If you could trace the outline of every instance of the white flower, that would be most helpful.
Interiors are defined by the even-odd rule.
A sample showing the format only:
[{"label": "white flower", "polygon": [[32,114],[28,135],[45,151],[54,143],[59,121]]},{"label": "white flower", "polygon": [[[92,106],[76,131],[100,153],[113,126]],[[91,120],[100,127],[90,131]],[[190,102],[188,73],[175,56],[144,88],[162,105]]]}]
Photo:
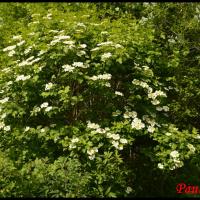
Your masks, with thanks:
[{"label": "white flower", "polygon": [[103,42],[96,45],[99,46],[106,46],[114,43],[111,41],[106,41],[108,42]]},{"label": "white flower", "polygon": [[0,104],[1,102],[2,104],[7,102],[9,99],[9,97],[5,97],[5,98],[0,100]]},{"label": "white flower", "polygon": [[109,83],[105,83],[106,88],[107,87],[111,87],[111,84]]},{"label": "white flower", "polygon": [[74,62],[72,65],[75,67],[84,67],[84,66],[83,62]]},{"label": "white flower", "polygon": [[92,123],[89,121],[87,125],[88,128],[93,129],[99,129],[100,127],[98,124]]},{"label": "white flower", "polygon": [[90,50],[91,51],[96,51],[100,49],[101,48],[97,47]]},{"label": "white flower", "polygon": [[43,102],[45,103],[41,104],[41,106],[39,107],[44,108],[48,107],[48,102]]},{"label": "white flower", "polygon": [[75,68],[67,64],[68,65],[63,65],[62,68],[63,68],[65,72],[73,72],[73,71]]},{"label": "white flower", "polygon": [[3,49],[4,53],[6,51],[11,51],[15,49],[16,47],[16,45],[12,45],[14,46],[9,46]]},{"label": "white flower", "polygon": [[79,138],[74,138],[70,141],[73,143],[79,142]]},{"label": "white flower", "polygon": [[161,102],[158,100],[153,100],[150,102],[154,105],[157,105]]},{"label": "white flower", "polygon": [[16,81],[20,81],[20,80],[24,81],[25,80],[30,79],[31,76],[30,75],[26,76],[22,75],[18,75],[20,76],[17,76]]},{"label": "white flower", "polygon": [[148,126],[148,130],[147,128],[148,132],[153,133],[155,130],[155,128],[151,126]]},{"label": "white flower", "polygon": [[5,126],[4,129],[4,131],[10,131],[11,127],[10,129],[10,126]]},{"label": "white flower", "polygon": [[112,145],[116,148],[120,147],[119,146],[119,142],[117,141],[112,141]]},{"label": "white flower", "polygon": [[158,163],[158,168],[163,169],[164,169],[164,165],[160,163]]},{"label": "white flower", "polygon": [[125,117],[123,118],[135,118],[137,115],[138,114],[134,111],[130,112],[126,111],[123,116]]},{"label": "white flower", "polygon": [[45,132],[45,128],[43,128],[42,127],[41,132]]},{"label": "white flower", "polygon": [[115,94],[120,96],[124,96],[123,93],[119,92],[120,91],[115,91]]},{"label": "white flower", "polygon": [[27,126],[24,131],[25,132],[26,132],[31,128]]},{"label": "white flower", "polygon": [[48,112],[52,109],[52,106],[50,106],[46,108],[45,111]]},{"label": "white flower", "polygon": [[126,190],[126,192],[128,195],[131,191],[132,193],[132,188],[128,186]]},{"label": "white flower", "polygon": [[142,123],[142,121],[140,119],[136,118],[132,121],[131,125],[133,129],[134,128],[137,130],[139,130],[145,127],[144,123]]},{"label": "white flower", "polygon": [[200,139],[200,135],[198,135],[197,134],[196,139]]},{"label": "white flower", "polygon": [[192,144],[187,144],[187,146],[190,150],[191,152],[195,152],[196,149],[195,148]]},{"label": "white flower", "polygon": [[99,128],[95,130],[95,132],[103,134],[104,133],[106,133],[106,130],[101,128]]},{"label": "white flower", "polygon": [[9,81],[8,83],[7,81],[7,85],[9,85],[13,84],[13,81]]},{"label": "white flower", "polygon": [[166,133],[165,134],[165,135],[169,136],[173,135],[172,134],[168,132]]},{"label": "white flower", "polygon": [[5,113],[3,113],[1,117],[1,119],[3,119],[8,115]]},{"label": "white flower", "polygon": [[102,60],[104,60],[111,57],[112,55],[110,52],[109,53],[105,53],[101,56]]},{"label": "white flower", "polygon": [[156,107],[157,112],[158,111],[162,111],[163,108],[161,107]]},{"label": "white flower", "polygon": [[18,43],[17,42],[17,46],[20,46],[24,44],[26,42],[24,40],[22,41]]},{"label": "white flower", "polygon": [[94,160],[95,156],[96,155],[93,155],[89,156],[90,161],[91,160]]},{"label": "white flower", "polygon": [[70,36],[65,36],[61,35],[63,36],[60,35],[58,36],[54,36],[55,39],[61,40],[70,39]]},{"label": "white flower", "polygon": [[95,148],[88,150],[87,149],[87,153],[91,156],[98,152],[98,150],[95,146]]},{"label": "white flower", "polygon": [[171,157],[175,158],[179,157],[179,152],[175,150],[171,152],[170,155]]},{"label": "white flower", "polygon": [[31,45],[30,47],[29,47],[26,49],[25,49],[24,53],[27,54],[31,51],[32,47]]},{"label": "white flower", "polygon": [[54,40],[52,40],[50,44],[52,46],[61,41],[58,39]]},{"label": "white flower", "polygon": [[49,83],[45,85],[45,90],[49,90],[53,87],[53,83],[49,82],[51,83]]},{"label": "white flower", "polygon": [[45,50],[41,50],[38,54],[38,56],[42,55],[43,54],[47,52]]},{"label": "white flower", "polygon": [[163,106],[163,110],[166,112],[170,111],[169,110],[169,107],[167,106]]},{"label": "white flower", "polygon": [[101,74],[103,75],[99,75],[98,78],[101,79],[106,80],[110,80],[112,76],[111,74]]},{"label": "white flower", "polygon": [[106,134],[108,138],[112,138],[112,133],[109,132]]},{"label": "white flower", "polygon": [[0,122],[0,129],[4,128],[5,126],[4,122]]},{"label": "white flower", "polygon": [[112,134],[112,138],[115,140],[119,140],[120,138],[119,134]]},{"label": "white flower", "polygon": [[10,57],[12,57],[15,53],[15,51],[13,50],[9,52],[8,55]]},{"label": "white flower", "polygon": [[76,148],[76,144],[75,146],[73,143],[69,145],[69,148],[72,149]]},{"label": "white flower", "polygon": [[80,48],[86,48],[88,46],[85,44],[80,44]]},{"label": "white flower", "polygon": [[22,38],[22,36],[20,35],[16,35],[18,36],[13,36],[13,38],[11,39],[16,40],[21,40]]},{"label": "white flower", "polygon": [[74,43],[74,41],[63,41],[63,43],[69,45],[73,45]]},{"label": "white flower", "polygon": [[127,139],[121,138],[120,141],[123,145],[124,144],[128,143]]}]

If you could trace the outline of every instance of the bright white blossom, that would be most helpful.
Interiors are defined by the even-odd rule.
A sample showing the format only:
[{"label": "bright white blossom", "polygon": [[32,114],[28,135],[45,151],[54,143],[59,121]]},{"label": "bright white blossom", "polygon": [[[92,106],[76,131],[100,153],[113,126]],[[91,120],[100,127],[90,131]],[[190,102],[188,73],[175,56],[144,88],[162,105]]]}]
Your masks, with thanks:
[{"label": "bright white blossom", "polygon": [[98,124],[92,123],[89,121],[87,125],[88,128],[93,129],[99,129],[100,127]]},{"label": "bright white blossom", "polygon": [[44,108],[48,107],[48,102],[43,102],[45,103],[41,104],[41,106],[39,107]]},{"label": "bright white blossom", "polygon": [[0,104],[1,102],[2,104],[7,102],[9,99],[9,97],[5,97],[5,98],[0,100]]},{"label": "bright white blossom", "polygon": [[20,81],[20,80],[24,81],[25,80],[30,79],[31,76],[30,75],[26,76],[22,75],[18,75],[20,76],[17,76],[16,81]]},{"label": "bright white blossom", "polygon": [[101,56],[102,60],[104,60],[111,57],[112,55],[110,52],[109,53],[105,53]]},{"label": "bright white blossom", "polygon": [[155,130],[155,128],[151,126],[148,126],[148,130],[147,128],[148,132],[153,133]]},{"label": "bright white blossom", "polygon": [[16,47],[16,45],[12,45],[14,46],[9,46],[3,49],[4,53],[6,51],[11,51],[15,49]]},{"label": "bright white blossom", "polygon": [[49,82],[51,83],[49,83],[45,85],[45,90],[49,90],[53,87],[53,83]]},{"label": "bright white blossom", "polygon": [[5,126],[4,129],[4,131],[10,131],[11,129],[11,127],[9,126]]},{"label": "bright white blossom", "polygon": [[120,141],[123,145],[124,144],[128,143],[127,139],[121,138]]},{"label": "bright white blossom", "polygon": [[50,107],[46,107],[45,110],[47,112],[49,112],[52,108],[52,106],[48,106]]},{"label": "bright white blossom", "polygon": [[123,93],[119,92],[120,91],[115,91],[115,94],[120,96],[124,96]]},{"label": "bright white blossom", "polygon": [[65,72],[74,72],[72,71],[76,68],[71,66],[67,64],[65,65],[63,65],[62,68],[63,68]]},{"label": "bright white blossom", "polygon": [[142,122],[140,119],[136,118],[132,121],[131,125],[132,127],[133,128],[137,130],[139,130],[145,127],[145,124],[143,123]]},{"label": "bright white blossom", "polygon": [[73,143],[75,143],[79,142],[79,138],[74,138],[70,141]]},{"label": "bright white blossom", "polygon": [[31,128],[27,126],[24,131],[25,132],[26,132]]},{"label": "bright white blossom", "polygon": [[164,169],[164,165],[160,163],[158,163],[158,168],[163,169]]},{"label": "bright white blossom", "polygon": [[171,157],[175,158],[179,157],[179,152],[175,150],[171,152],[170,155]]}]

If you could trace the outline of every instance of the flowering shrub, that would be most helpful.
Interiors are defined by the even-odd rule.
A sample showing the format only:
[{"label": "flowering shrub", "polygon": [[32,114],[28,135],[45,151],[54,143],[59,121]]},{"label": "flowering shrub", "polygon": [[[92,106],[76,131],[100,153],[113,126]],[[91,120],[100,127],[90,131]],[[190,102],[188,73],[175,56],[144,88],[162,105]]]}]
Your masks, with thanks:
[{"label": "flowering shrub", "polygon": [[149,144],[151,151],[147,148],[140,149],[146,156],[151,158],[159,170],[173,170],[183,167],[185,161],[190,158],[199,151],[199,136],[195,128],[190,132],[186,130],[180,130],[169,120],[170,105],[167,94],[170,86],[166,86],[155,70],[163,65],[156,62],[160,55],[158,44],[153,43],[155,31],[151,20],[144,20],[130,19],[125,15],[111,23],[107,18],[100,20],[90,16],[95,12],[86,8],[88,14],[73,12],[61,13],[56,9],[52,9],[44,13],[32,13],[30,21],[25,28],[21,28],[18,34],[12,36],[6,46],[2,46],[2,55],[4,62],[1,67],[0,80],[0,112],[1,116],[0,127],[0,137],[1,149],[14,163],[18,176],[28,179],[23,183],[24,188],[12,194],[17,196],[92,197],[112,197],[134,195],[133,182],[127,181],[130,171],[122,154],[127,154],[138,139],[147,136],[155,145]]}]

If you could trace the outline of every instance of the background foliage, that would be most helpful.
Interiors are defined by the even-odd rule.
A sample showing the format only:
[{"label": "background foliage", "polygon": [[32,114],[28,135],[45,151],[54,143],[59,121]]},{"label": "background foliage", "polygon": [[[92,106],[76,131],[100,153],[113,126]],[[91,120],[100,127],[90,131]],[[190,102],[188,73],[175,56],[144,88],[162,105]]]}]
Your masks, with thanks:
[{"label": "background foliage", "polygon": [[[33,3],[4,3],[0,3],[0,29],[1,33],[0,48],[1,53],[0,82],[0,173],[1,180],[0,191],[0,197],[141,197],[178,196],[175,189],[177,184],[183,181],[198,186],[200,171],[199,160],[199,129],[200,111],[199,102],[200,98],[199,37],[200,5],[196,3]],[[186,196],[196,196],[188,194]]]}]

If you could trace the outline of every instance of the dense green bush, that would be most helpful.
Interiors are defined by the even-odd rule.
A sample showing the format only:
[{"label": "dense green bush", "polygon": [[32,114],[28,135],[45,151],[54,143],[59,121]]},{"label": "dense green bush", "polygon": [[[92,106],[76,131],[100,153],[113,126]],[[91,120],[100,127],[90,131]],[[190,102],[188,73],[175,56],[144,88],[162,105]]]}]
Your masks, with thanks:
[{"label": "dense green bush", "polygon": [[[178,7],[179,4],[162,4],[124,3],[116,4],[65,3],[61,4],[49,3],[40,3],[33,7],[31,3],[20,4],[1,4],[1,31],[8,34],[4,34],[1,41],[0,106],[1,119],[0,124],[0,141],[2,169],[7,168],[1,172],[1,197],[115,197],[138,196],[165,196],[165,185],[171,181],[169,195],[176,195],[175,189],[180,173],[189,173],[183,170],[189,165],[193,169],[198,170],[199,139],[197,122],[191,122],[195,118],[199,118],[198,102],[199,98],[198,75],[193,76],[198,70],[198,53],[194,54],[192,63],[197,65],[189,69],[185,67],[193,55],[189,41],[193,38],[186,33],[199,30],[194,26],[200,21],[190,12],[198,8],[194,4]],[[180,17],[177,25],[175,16],[170,14],[176,11],[182,13],[184,20]],[[173,181],[170,177],[175,171],[178,173]],[[4,10],[7,5],[12,15],[6,16],[8,11]],[[187,27],[179,33],[181,26]],[[196,103],[189,106],[191,99]],[[164,177],[160,186],[160,176]]]}]

